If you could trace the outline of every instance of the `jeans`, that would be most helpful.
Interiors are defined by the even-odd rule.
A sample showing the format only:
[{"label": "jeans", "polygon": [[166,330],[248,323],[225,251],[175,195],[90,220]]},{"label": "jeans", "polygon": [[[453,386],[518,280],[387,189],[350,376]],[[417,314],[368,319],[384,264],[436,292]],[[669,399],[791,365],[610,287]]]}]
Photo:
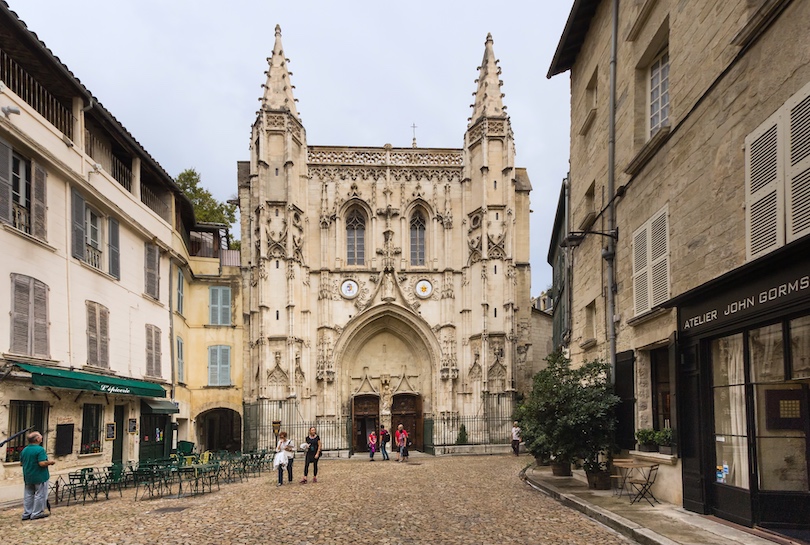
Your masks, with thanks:
[{"label": "jeans", "polygon": [[43,483],[31,484],[25,484],[24,489],[24,508],[23,517],[28,518],[42,514],[46,508],[49,489],[47,481]]},{"label": "jeans", "polygon": [[[287,464],[288,482],[292,482],[293,476],[293,466],[294,458],[288,458]],[[283,479],[284,467],[280,465],[278,467],[278,483],[281,484],[283,483]]]},{"label": "jeans", "polygon": [[381,443],[380,448],[381,453],[383,461],[384,460],[389,460],[389,456],[387,450],[387,444],[385,443]]}]

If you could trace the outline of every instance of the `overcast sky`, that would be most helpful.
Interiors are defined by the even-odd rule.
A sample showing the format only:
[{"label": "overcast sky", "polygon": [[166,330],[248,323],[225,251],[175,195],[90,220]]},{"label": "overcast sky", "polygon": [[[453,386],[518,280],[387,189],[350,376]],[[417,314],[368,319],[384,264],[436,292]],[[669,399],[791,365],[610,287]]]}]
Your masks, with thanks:
[{"label": "overcast sky", "polygon": [[193,166],[201,175],[203,184],[221,201],[236,196],[236,161],[249,159],[249,134],[258,108],[276,25],[281,24],[285,56],[289,58],[298,110],[311,145],[384,146],[410,147],[414,122],[419,147],[462,147],[487,32],[493,33],[495,56],[500,59],[504,92],[517,146],[516,166],[527,168],[532,183],[531,256],[533,297],[551,285],[551,270],[545,260],[561,182],[568,170],[569,142],[569,79],[567,73],[548,80],[545,76],[573,1],[422,1],[398,2],[344,1],[172,0],[7,0],[8,5],[173,177]]}]

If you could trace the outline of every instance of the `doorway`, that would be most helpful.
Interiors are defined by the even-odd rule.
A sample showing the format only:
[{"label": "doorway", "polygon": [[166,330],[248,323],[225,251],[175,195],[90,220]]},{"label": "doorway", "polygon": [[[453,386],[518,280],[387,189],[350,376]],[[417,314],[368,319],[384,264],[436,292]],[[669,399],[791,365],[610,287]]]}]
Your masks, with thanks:
[{"label": "doorway", "polygon": [[423,428],[422,398],[419,394],[411,393],[402,393],[393,395],[392,407],[391,410],[392,418],[391,427],[395,431],[400,423],[406,429],[412,442],[412,449],[420,451],[424,451]]},{"label": "doorway", "polygon": [[353,427],[354,433],[352,449],[356,452],[368,452],[368,443],[367,438],[371,431],[377,431],[379,427],[379,396],[373,395],[359,395],[354,397],[353,402]]},{"label": "doorway", "polygon": [[111,460],[113,464],[121,464],[123,461],[123,455],[124,425],[124,405],[114,405],[114,416],[115,428],[117,432],[113,441],[112,458]]}]

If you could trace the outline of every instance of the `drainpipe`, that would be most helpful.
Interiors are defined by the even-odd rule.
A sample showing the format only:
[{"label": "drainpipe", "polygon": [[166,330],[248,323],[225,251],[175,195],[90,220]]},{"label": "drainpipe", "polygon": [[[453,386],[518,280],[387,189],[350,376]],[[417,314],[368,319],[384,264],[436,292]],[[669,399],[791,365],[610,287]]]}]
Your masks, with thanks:
[{"label": "drainpipe", "polygon": [[[616,226],[614,189],[615,155],[616,96],[616,75],[618,19],[619,0],[612,0],[612,24],[609,81],[609,117],[608,168],[607,191],[609,200],[608,211],[608,232],[615,233]],[[615,385],[616,361],[616,345],[615,294],[616,290],[614,264],[616,239],[608,236],[607,248],[603,249],[602,256],[606,262],[607,286],[606,305],[610,366],[610,383]]]}]

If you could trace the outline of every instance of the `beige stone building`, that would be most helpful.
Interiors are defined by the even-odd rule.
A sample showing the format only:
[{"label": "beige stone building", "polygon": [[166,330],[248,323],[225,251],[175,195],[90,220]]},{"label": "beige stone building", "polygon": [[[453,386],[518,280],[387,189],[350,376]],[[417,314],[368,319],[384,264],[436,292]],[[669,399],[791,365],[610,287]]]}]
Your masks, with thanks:
[{"label": "beige stone building", "polygon": [[[653,489],[657,497],[740,523],[773,527],[807,526],[810,515],[810,395],[810,283],[808,276],[810,197],[810,3],[796,0],[754,0],[746,2],[650,0],[618,1],[575,1],[548,75],[571,72],[571,167],[566,206],[568,229],[556,232],[553,247],[564,243],[566,255],[553,252],[557,264],[571,264],[566,286],[570,304],[570,351],[575,361],[597,358],[614,359],[617,390],[622,396],[619,443],[639,459],[660,464],[659,480]],[[635,452],[634,430],[673,428],[677,444],[674,455]],[[615,95],[611,92],[611,36],[616,36]],[[611,164],[611,123],[615,121],[615,161]],[[615,34],[610,21],[617,4]],[[615,96],[615,116],[611,116],[611,96]]]},{"label": "beige stone building", "polygon": [[249,161],[239,163],[245,339],[245,444],[271,446],[273,420],[300,438],[309,425],[317,425],[328,449],[366,450],[366,434],[381,424],[394,427],[402,422],[411,433],[417,449],[432,452],[456,441],[463,423],[470,443],[507,443],[516,380],[530,354],[529,181],[526,171],[516,166],[513,133],[502,99],[500,75],[490,36],[486,40],[473,111],[461,148],[373,147],[310,145],[297,111],[278,26],[259,113],[252,127]]}]

